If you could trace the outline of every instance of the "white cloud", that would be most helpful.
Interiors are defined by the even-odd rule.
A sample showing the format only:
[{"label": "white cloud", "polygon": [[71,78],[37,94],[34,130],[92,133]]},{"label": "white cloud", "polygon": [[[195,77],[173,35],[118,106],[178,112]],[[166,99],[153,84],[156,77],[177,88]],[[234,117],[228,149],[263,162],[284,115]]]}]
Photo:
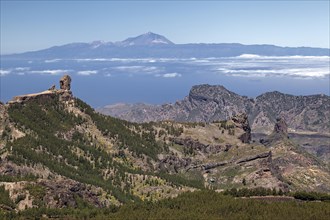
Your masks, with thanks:
[{"label": "white cloud", "polygon": [[109,77],[112,77],[112,74],[108,73],[103,76]]},{"label": "white cloud", "polygon": [[249,59],[253,58],[251,59],[256,58],[261,58],[261,56],[254,54],[243,54],[239,56],[236,57],[238,58]]},{"label": "white cloud", "polygon": [[144,66],[118,66],[113,68],[121,71],[131,71],[140,70],[144,68]]},{"label": "white cloud", "polygon": [[166,78],[170,78],[181,77],[182,75],[178,73],[174,72],[175,73],[167,73],[162,75],[162,77]]},{"label": "white cloud", "polygon": [[221,73],[224,73],[230,76],[241,77],[263,77],[272,76],[279,77],[286,76],[304,78],[323,78],[329,76],[330,72],[329,73],[329,68],[325,67],[326,68],[296,68],[288,69],[290,68],[282,69],[234,69],[220,68],[216,69]]},{"label": "white cloud", "polygon": [[9,70],[4,70],[0,69],[0,76],[4,76],[9,74],[12,72]]},{"label": "white cloud", "polygon": [[239,57],[223,58],[219,58],[212,60],[212,64],[208,65],[211,72],[215,71],[220,74],[225,74],[229,76],[240,77],[288,77],[310,79],[321,78],[325,78],[329,76],[330,72],[330,63],[329,65],[330,57],[328,56],[287,56],[283,57],[277,56],[278,57],[270,56],[261,56],[248,54],[244,54]]},{"label": "white cloud", "polygon": [[143,73],[148,74],[153,73],[157,73],[162,70],[161,69],[161,68],[153,66],[116,66],[118,67],[113,67],[113,69],[125,72],[136,73]]},{"label": "white cloud", "polygon": [[27,71],[31,68],[29,67],[18,67],[14,69],[17,71]]},{"label": "white cloud", "polygon": [[98,73],[98,71],[94,70],[86,70],[84,71],[78,71],[77,74],[80,75],[86,76],[93,75]]},{"label": "white cloud", "polygon": [[299,55],[287,56],[264,56],[253,54],[242,54],[242,55],[234,57],[230,57],[228,58],[243,59],[281,59],[285,60],[290,59],[301,59],[318,60],[329,60],[330,58],[330,56],[303,56]]},{"label": "white cloud", "polygon": [[30,71],[30,73],[41,74],[57,75],[64,74],[70,72],[70,70],[66,70],[59,69],[55,70],[40,70]]},{"label": "white cloud", "polygon": [[89,58],[85,58],[87,59],[75,59],[75,61],[80,62],[88,62],[99,61],[103,61],[101,62],[106,61],[111,61],[111,59],[101,58],[93,58],[95,59]]},{"label": "white cloud", "polygon": [[62,59],[52,59],[50,60],[46,60],[43,62],[48,63],[54,63],[59,61]]}]

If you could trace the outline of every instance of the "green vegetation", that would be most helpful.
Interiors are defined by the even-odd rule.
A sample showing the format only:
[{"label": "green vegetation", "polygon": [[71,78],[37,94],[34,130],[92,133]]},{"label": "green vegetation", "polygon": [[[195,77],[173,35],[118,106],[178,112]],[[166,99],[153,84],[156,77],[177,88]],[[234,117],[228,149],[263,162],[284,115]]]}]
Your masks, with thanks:
[{"label": "green vegetation", "polygon": [[300,202],[295,200],[289,201],[281,201],[271,200],[267,202],[261,201],[254,199],[245,199],[235,198],[211,191],[197,191],[180,194],[177,198],[171,199],[166,199],[156,202],[131,203],[124,205],[120,208],[112,207],[105,209],[98,209],[90,207],[84,207],[80,209],[48,209],[44,208],[38,209],[31,209],[17,213],[11,212],[0,214],[0,219],[6,219],[10,218],[17,219],[22,219],[31,218],[38,219],[44,216],[55,218],[74,219],[86,219],[90,218],[97,219],[316,219],[320,220],[329,218],[330,212],[330,203],[326,202]]},{"label": "green vegetation", "polygon": [[[18,165],[25,165],[30,166],[41,165],[48,168],[53,172],[77,181],[83,183],[92,185],[103,188],[107,194],[114,196],[119,202],[126,203],[132,201],[139,201],[140,199],[132,194],[131,190],[133,184],[128,174],[146,174],[160,177],[166,180],[170,185],[177,186],[185,185],[200,188],[203,182],[199,180],[194,180],[178,175],[161,174],[143,171],[139,168],[134,168],[131,163],[127,159],[123,150],[127,148],[133,155],[147,160],[151,165],[150,157],[156,159],[157,154],[169,148],[164,143],[155,141],[156,133],[153,127],[153,123],[139,124],[132,123],[99,114],[94,111],[90,106],[78,99],[76,99],[77,106],[90,117],[100,131],[106,136],[115,140],[119,150],[118,153],[112,154],[108,153],[101,147],[96,145],[91,134],[79,132],[76,128],[78,126],[85,126],[86,119],[73,113],[67,111],[65,106],[55,98],[11,105],[8,111],[10,117],[10,121],[18,128],[26,133],[25,136],[7,143],[6,148],[10,154],[6,158]],[[28,176],[0,176],[0,180],[5,181],[20,181],[25,180],[32,181],[38,178],[29,174]],[[41,194],[35,196],[35,202],[38,207],[44,207]],[[183,130],[170,127],[172,133],[180,132]],[[108,173],[107,179],[104,173]]]},{"label": "green vegetation", "polygon": [[258,187],[254,188],[250,188],[252,189],[247,188],[243,188],[239,189],[233,188],[224,191],[224,195],[230,195],[236,197],[241,197],[262,196],[271,196],[269,195],[276,196],[280,196],[284,195],[293,197],[296,199],[308,201],[317,201],[315,200],[322,201],[330,201],[330,194],[314,192],[285,192],[280,189],[280,190],[265,188],[261,187]]},{"label": "green vegetation", "polygon": [[2,133],[1,138],[2,139],[7,141],[8,140],[12,139],[12,138],[10,134],[11,130],[9,126],[7,125],[6,125]]},{"label": "green vegetation", "polygon": [[45,188],[39,185],[33,184],[29,184],[24,188],[29,191],[29,193],[33,196],[34,200],[33,201],[33,205],[40,207],[45,205],[43,201],[43,197],[45,196],[46,192]]},{"label": "green vegetation", "polygon": [[204,181],[202,176],[201,176],[198,178],[191,178],[178,174],[170,174],[162,172],[163,173],[156,173],[155,175],[159,176],[159,177],[164,179],[169,182],[173,183],[173,184],[178,186],[181,185],[192,187],[199,189],[203,189],[204,187],[203,183]]},{"label": "green vegetation", "polygon": [[[5,190],[5,187],[4,186],[0,186],[0,211],[1,209],[1,208],[10,209],[11,209],[15,208],[15,204],[13,202],[10,198],[9,196],[9,192]],[[1,207],[1,205],[4,206],[6,207]],[[1,214],[0,216],[1,218]]]},{"label": "green vegetation", "polygon": [[[183,132],[184,131],[183,127],[179,126],[174,126],[174,122],[161,122],[156,124],[164,129],[165,130],[160,130],[159,135],[160,136],[161,136],[167,133],[169,135],[176,136],[176,137],[180,136]],[[156,122],[151,122],[148,124],[153,124]],[[193,126],[197,126],[195,125],[190,125]],[[192,122],[191,124],[193,124]],[[187,124],[186,125],[187,127]]]},{"label": "green vegetation", "polygon": [[31,174],[27,174],[29,175],[16,176],[2,175],[0,175],[0,182],[11,182],[28,181],[32,181],[37,180],[37,177]]},{"label": "green vegetation", "polygon": [[259,187],[255,187],[257,188],[250,188],[252,189],[246,188],[239,188],[241,189],[232,188],[224,191],[224,195],[230,195],[236,197],[243,197],[260,196],[266,196],[271,195],[275,196],[279,195],[280,196],[286,194],[281,190],[276,190],[274,187],[274,189]]},{"label": "green vegetation", "polygon": [[325,193],[309,192],[296,192],[294,193],[293,194],[294,198],[302,200],[311,201],[319,200],[320,201],[330,201],[330,195]]},{"label": "green vegetation", "polygon": [[[123,191],[121,182],[125,182],[125,173],[127,169],[117,162],[113,161],[111,156],[102,150],[90,145],[88,141],[82,134],[75,132],[72,136],[72,140],[65,140],[60,138],[61,134],[74,128],[74,126],[83,123],[84,120],[80,117],[66,111],[63,105],[55,99],[52,99],[41,102],[29,102],[24,105],[17,104],[10,107],[8,112],[10,116],[10,120],[23,130],[29,131],[27,135],[12,142],[7,144],[7,149],[11,149],[8,159],[19,165],[28,165],[33,166],[40,163],[52,171],[59,174],[80,182],[101,187],[109,193],[113,194],[119,201],[126,202],[139,199],[127,192]],[[114,179],[106,180],[103,177],[102,170],[111,168],[117,171]],[[90,159],[77,155],[71,150],[72,146],[87,153]]]},{"label": "green vegetation", "polygon": [[[46,209],[47,185],[39,184],[37,175],[17,172],[17,176],[1,175],[0,181],[6,182],[29,181],[23,187],[29,194],[18,192],[12,201],[4,187],[0,186],[0,219],[15,218],[21,219],[50,217],[54,218],[75,219],[97,218],[104,219],[162,219],[167,218],[186,219],[324,219],[329,216],[329,195],[309,192],[284,193],[280,190],[260,188],[250,189],[246,188],[236,189],[231,187],[251,186],[250,180],[241,174],[254,167],[244,169],[239,165],[235,164],[224,167],[214,176],[208,180],[212,188],[229,189],[220,194],[213,191],[205,191],[205,181],[200,170],[192,169],[183,172],[179,168],[176,174],[172,174],[157,171],[155,162],[159,153],[168,153],[169,149],[168,144],[173,136],[180,136],[186,128],[183,124],[170,122],[136,124],[102,115],[94,111],[90,106],[78,99],[75,100],[76,105],[84,114],[76,114],[67,111],[67,107],[57,99],[38,99],[36,101],[10,105],[8,112],[11,124],[5,128],[3,139],[8,140],[4,149],[7,154],[5,159],[18,165],[31,167],[46,168],[56,174],[63,176],[81,183],[88,187],[100,187],[95,189],[89,188],[89,192],[93,193],[101,199],[110,199],[101,204],[124,204],[123,206],[98,209],[94,207],[94,203],[78,193],[72,193],[76,206],[60,209]],[[225,150],[216,156],[217,161],[228,160],[238,157],[244,152],[244,158],[265,151],[265,147],[256,145],[248,148],[232,144],[224,144]],[[38,207],[16,213],[12,211],[19,202],[25,199],[27,195],[33,200],[32,205]],[[290,201],[280,201],[269,199],[265,202],[254,199],[248,197],[269,195],[276,196],[285,194]],[[217,125],[222,133],[226,132],[230,135],[235,135],[235,129],[233,123],[222,121]],[[185,156],[189,156],[197,154],[192,147],[179,147],[172,145]],[[176,198],[170,198],[154,202],[162,198],[174,196],[181,190],[186,192],[187,188],[182,186],[186,186],[201,190],[180,195]],[[26,136],[16,139],[12,139],[12,125],[24,132]],[[220,187],[216,186],[216,179],[223,176],[227,178]],[[234,184],[226,183],[241,175],[241,181]],[[204,123],[195,123],[190,126],[209,126]],[[104,139],[109,139],[109,147],[102,143]],[[102,140],[98,140],[100,131],[103,135]],[[309,202],[314,200],[323,201],[315,203]],[[217,136],[214,140],[222,142]],[[48,180],[55,177],[50,175]],[[238,197],[247,197],[243,199]]]},{"label": "green vegetation", "polygon": [[127,148],[131,151],[136,153],[137,156],[144,154],[154,159],[156,159],[157,154],[163,150],[162,146],[157,143],[155,139],[156,134],[152,127],[152,123],[139,124],[130,122],[96,113],[90,106],[79,99],[76,99],[76,102],[79,109],[89,115],[95,123],[99,130],[101,130],[103,134],[113,138],[117,138],[118,142],[122,147]]}]

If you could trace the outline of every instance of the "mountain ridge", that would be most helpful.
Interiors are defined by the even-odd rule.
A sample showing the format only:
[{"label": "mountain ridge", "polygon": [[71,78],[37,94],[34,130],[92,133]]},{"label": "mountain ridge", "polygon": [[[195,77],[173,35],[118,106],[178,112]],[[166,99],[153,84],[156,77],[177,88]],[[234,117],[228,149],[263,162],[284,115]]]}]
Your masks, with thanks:
[{"label": "mountain ridge", "polygon": [[[304,96],[303,95],[297,96],[283,93],[276,91],[263,93],[255,98],[251,98],[239,95],[226,89],[224,86],[203,84],[192,87],[188,95],[183,99],[171,104],[156,105],[144,104],[137,104],[121,105],[119,110],[116,106],[109,105],[96,109],[100,112],[127,120],[137,122],[159,121],[166,120],[200,122],[209,122],[219,120],[223,120],[239,113],[247,113],[249,117],[250,123],[254,132],[265,131],[270,132],[275,124],[276,118],[281,116],[287,120],[290,129],[298,131],[308,131],[325,133],[330,134],[330,127],[326,124],[330,119],[330,113],[326,110],[330,108],[330,97],[324,94],[320,94]],[[302,120],[307,117],[311,120]]]},{"label": "mountain ridge", "polygon": [[[149,32],[135,37],[131,37],[119,42],[110,42],[94,41],[90,43],[73,43],[47,48],[40,50],[13,54],[1,55],[2,59],[26,59],[30,58],[39,59],[45,58],[49,59],[62,58],[90,58],[95,57],[99,58],[118,57],[173,57],[180,58],[203,57],[230,57],[239,56],[243,54],[253,54],[267,56],[292,56],[296,55],[309,56],[330,56],[330,48],[302,47],[287,47],[277,46],[270,44],[259,44],[247,45],[236,43],[198,43],[176,44],[161,35]],[[133,47],[135,51],[131,51]]]}]

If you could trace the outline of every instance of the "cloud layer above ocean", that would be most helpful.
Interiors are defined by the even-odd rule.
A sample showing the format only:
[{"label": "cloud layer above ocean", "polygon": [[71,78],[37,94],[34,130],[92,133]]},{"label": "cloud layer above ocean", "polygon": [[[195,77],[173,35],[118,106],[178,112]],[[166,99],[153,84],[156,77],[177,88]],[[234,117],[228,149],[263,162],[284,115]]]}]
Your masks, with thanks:
[{"label": "cloud layer above ocean", "polygon": [[189,77],[196,73],[211,74],[221,74],[234,77],[256,78],[267,77],[280,77],[284,76],[298,78],[324,78],[329,77],[329,67],[330,57],[326,56],[284,56],[280,57],[270,56],[262,56],[251,54],[244,54],[238,57],[222,58],[204,58],[200,59],[194,58],[185,59],[165,58],[145,58],[141,59],[127,58],[114,58],[108,59],[104,58],[90,59],[76,59],[68,60],[58,59],[38,61],[30,61],[23,63],[19,63],[15,66],[1,67],[0,76],[5,76],[11,74],[23,75],[24,74],[59,75],[66,73],[87,76],[100,74],[106,76],[123,76],[127,75],[135,77],[148,75],[149,76],[166,78]]}]

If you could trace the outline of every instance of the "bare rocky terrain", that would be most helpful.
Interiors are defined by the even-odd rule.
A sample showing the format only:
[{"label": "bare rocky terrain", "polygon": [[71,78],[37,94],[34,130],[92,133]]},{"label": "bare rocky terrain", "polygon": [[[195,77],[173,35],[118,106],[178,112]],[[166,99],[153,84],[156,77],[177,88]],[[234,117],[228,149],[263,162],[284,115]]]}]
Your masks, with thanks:
[{"label": "bare rocky terrain", "polygon": [[295,96],[278,92],[267,92],[255,98],[250,98],[242,96],[228,90],[224,86],[210,85],[200,85],[192,87],[188,96],[183,99],[172,104],[156,105],[140,104],[118,104],[110,105],[97,109],[99,112],[133,122],[143,122],[169,120],[184,122],[209,122],[228,119],[230,117],[240,113],[247,113],[252,131],[256,133],[265,133],[269,134],[272,130],[278,117],[284,118],[291,132],[315,132],[329,134],[330,130],[329,124],[330,118],[330,97],[326,95]]}]

